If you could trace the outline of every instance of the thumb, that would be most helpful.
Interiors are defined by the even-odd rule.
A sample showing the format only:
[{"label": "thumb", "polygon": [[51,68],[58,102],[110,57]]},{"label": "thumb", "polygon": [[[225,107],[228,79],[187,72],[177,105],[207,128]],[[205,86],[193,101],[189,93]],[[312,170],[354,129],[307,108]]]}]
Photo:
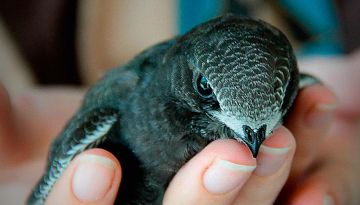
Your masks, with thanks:
[{"label": "thumb", "polygon": [[113,204],[116,198],[121,179],[121,168],[117,159],[110,153],[101,149],[93,149],[83,152],[74,159],[54,186],[45,203],[50,205],[57,204],[64,204],[75,205],[80,204],[84,205],[97,204],[102,205]]},{"label": "thumb", "polygon": [[245,145],[234,140],[224,139],[212,142],[199,153],[195,156],[181,168],[172,180],[165,194],[163,204],[177,204],[181,205],[185,204],[189,205],[194,204],[198,205],[202,204],[211,205],[220,204],[224,205],[233,203],[243,185],[246,183],[256,166],[256,161],[251,155],[250,151]]}]

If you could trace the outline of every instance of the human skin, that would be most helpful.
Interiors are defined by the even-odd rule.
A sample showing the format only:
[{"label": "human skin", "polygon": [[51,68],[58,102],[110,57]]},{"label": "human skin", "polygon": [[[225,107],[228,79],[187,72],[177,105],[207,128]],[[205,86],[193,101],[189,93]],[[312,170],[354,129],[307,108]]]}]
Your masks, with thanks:
[{"label": "human skin", "polygon": [[[321,204],[325,201],[332,201],[337,204],[359,204],[356,187],[360,184],[360,180],[357,174],[360,170],[359,160],[352,156],[359,156],[358,119],[355,111],[349,112],[350,108],[342,103],[343,98],[337,99],[325,86],[313,86],[302,91],[296,101],[294,109],[285,124],[290,131],[283,127],[273,133],[275,134],[263,143],[271,149],[262,149],[257,159],[253,159],[246,147],[232,140],[219,140],[212,143],[192,159],[179,171],[170,184],[165,195],[164,204],[218,204],[271,204],[278,198],[277,203],[304,204]],[[13,96],[11,102],[5,89],[1,86],[0,93],[0,149],[2,153],[0,157],[0,198],[16,204],[23,203],[30,190],[42,172],[49,143],[80,104],[82,90],[58,88],[32,89],[18,96]],[[111,204],[116,194],[121,178],[121,168],[119,162],[109,153],[104,150],[97,149],[81,154],[75,159],[55,186],[49,197],[47,204],[65,203],[74,204]],[[106,188],[100,190],[96,199],[86,196],[76,184],[77,178],[75,173],[82,163],[102,171],[102,185]],[[219,189],[214,188],[212,181],[221,183],[221,176],[232,176],[233,184],[225,184]],[[87,160],[89,155],[100,156],[95,160]],[[93,173],[87,174],[95,180]],[[107,177],[111,179],[111,183],[107,181]],[[278,153],[273,150],[283,150]],[[88,190],[94,193],[98,190]],[[282,194],[278,197],[283,188]]]},{"label": "human skin", "polygon": [[[2,155],[2,163],[1,176],[7,176],[1,179],[3,186],[0,190],[9,189],[9,182],[13,182],[12,189],[21,191],[20,186],[17,182],[27,186],[28,190],[12,195],[13,199],[5,199],[12,196],[8,195],[4,199],[9,201],[21,198],[23,202],[41,172],[41,166],[36,161],[45,161],[47,147],[51,140],[51,136],[55,136],[67,119],[79,104],[80,96],[76,90],[62,89],[39,89],[31,90],[19,97],[14,97],[11,104],[4,88],[2,86],[1,93],[2,108],[7,107],[7,109],[2,109],[1,122],[8,122],[2,128],[2,139],[8,139],[2,143],[3,147],[13,147]],[[282,127],[276,134],[264,143],[270,146],[281,147],[288,147],[288,152],[283,157],[282,168],[271,171],[279,174],[266,173],[261,176],[255,175],[256,170],[252,172],[252,167],[255,168],[256,160],[252,158],[250,151],[243,145],[233,140],[219,140],[212,143],[183,167],[171,183],[166,193],[164,204],[198,204],[202,202],[206,204],[230,204],[243,189],[243,184],[253,177],[255,182],[247,183],[256,185],[261,182],[263,186],[274,187],[274,180],[278,182],[277,188],[272,190],[278,193],[285,182],[290,168],[292,156],[295,150],[295,140],[286,128]],[[47,204],[55,204],[60,201],[67,204],[79,204],[86,201],[90,204],[112,204],[121,176],[121,170],[119,162],[110,153],[100,149],[94,149],[81,154],[74,160],[58,182],[49,196]],[[103,198],[94,202],[89,201],[81,192],[77,194],[72,193],[77,189],[73,183],[76,170],[82,162],[81,157],[91,155],[101,156],[112,161],[114,166],[113,172],[103,171],[104,175],[101,181],[106,181],[106,174],[116,181],[114,183],[105,185],[108,194],[100,194]],[[211,180],[216,180],[216,169],[210,173],[210,180],[205,178],[204,173],[216,159],[219,159],[249,167],[249,171],[237,170],[225,170],[237,183],[223,186],[226,190],[212,190]],[[31,172],[23,172],[28,176],[23,176],[24,179],[17,179],[18,173],[13,171],[17,169],[21,174],[21,170],[35,170]],[[184,196],[184,187],[192,187],[192,191],[187,188],[193,196]],[[99,170],[104,162],[99,164],[93,163],[94,167],[90,170]],[[277,194],[270,194],[271,196],[262,195],[268,200],[273,201]],[[21,138],[20,147],[15,149]],[[67,107],[59,110],[60,105]],[[264,157],[264,154],[260,153],[259,158]],[[36,169],[28,167],[37,165]],[[27,151],[21,154],[18,150]],[[92,181],[95,176],[90,174]],[[204,186],[204,181],[210,181]],[[206,190],[209,186],[211,191]],[[192,183],[191,185],[182,182]],[[87,164],[90,160],[85,160]]]},{"label": "human skin", "polygon": [[[295,134],[296,138],[298,149],[294,159],[292,170],[288,184],[284,189],[281,199],[287,198],[293,204],[319,204],[318,202],[324,199],[319,197],[325,193],[333,197],[335,204],[360,204],[360,195],[357,187],[360,185],[360,178],[358,174],[360,170],[360,161],[358,157],[360,153],[360,126],[360,96],[358,93],[360,73],[360,49],[348,55],[335,57],[318,57],[306,58],[298,62],[303,73],[307,72],[319,77],[337,96],[337,106],[333,121],[328,128],[323,129],[325,132],[313,133],[296,121],[302,117],[288,119],[287,127]],[[316,143],[308,143],[310,140],[321,137]],[[298,113],[299,106],[296,106],[294,114]],[[298,104],[304,104],[300,101],[297,101]],[[293,193],[287,196],[286,192]]]}]

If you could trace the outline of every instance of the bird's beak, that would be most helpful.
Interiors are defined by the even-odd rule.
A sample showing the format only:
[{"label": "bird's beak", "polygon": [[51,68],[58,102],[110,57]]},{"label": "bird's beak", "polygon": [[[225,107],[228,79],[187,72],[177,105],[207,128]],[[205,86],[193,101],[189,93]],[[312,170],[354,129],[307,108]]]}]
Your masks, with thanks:
[{"label": "bird's beak", "polygon": [[266,127],[262,127],[256,132],[253,131],[250,127],[245,125],[243,128],[244,130],[245,136],[243,140],[248,147],[252,153],[253,157],[255,158],[257,157],[260,146],[265,139],[266,129]]}]

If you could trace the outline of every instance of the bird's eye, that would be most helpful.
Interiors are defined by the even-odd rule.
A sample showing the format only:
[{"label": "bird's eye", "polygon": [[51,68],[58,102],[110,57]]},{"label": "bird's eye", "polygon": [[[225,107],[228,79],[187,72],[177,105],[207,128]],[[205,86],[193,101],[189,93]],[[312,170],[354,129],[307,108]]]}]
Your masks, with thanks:
[{"label": "bird's eye", "polygon": [[206,78],[206,77],[201,74],[199,74],[196,80],[196,89],[201,96],[205,98],[209,98],[213,96],[213,92],[211,87]]}]

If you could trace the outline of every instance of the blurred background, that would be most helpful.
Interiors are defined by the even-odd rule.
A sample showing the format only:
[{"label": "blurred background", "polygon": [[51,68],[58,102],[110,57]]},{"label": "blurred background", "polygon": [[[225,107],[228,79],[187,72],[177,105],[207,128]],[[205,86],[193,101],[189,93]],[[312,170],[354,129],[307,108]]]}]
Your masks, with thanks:
[{"label": "blurred background", "polygon": [[[125,63],[141,51],[154,44],[184,33],[198,24],[219,15],[230,12],[235,14],[263,19],[279,28],[288,36],[294,47],[299,60],[300,68],[318,76],[333,89],[338,97],[342,108],[355,116],[360,116],[360,95],[354,94],[359,86],[360,64],[360,1],[355,0],[222,0],[75,0],[0,0],[0,84],[4,84],[11,96],[16,96],[34,87],[63,86],[87,87],[95,83],[107,69],[113,68]],[[44,165],[45,154],[47,146],[40,149],[40,145],[50,143],[50,136],[56,136],[49,134],[48,139],[43,142],[38,138],[18,138],[15,145],[17,153],[29,154],[18,146],[20,139],[23,144],[29,143],[36,150],[36,157],[42,156],[41,161],[36,161],[37,165],[20,163],[13,167],[2,167],[0,159],[0,172],[0,204],[22,204],[30,189],[38,178]],[[68,97],[67,105],[61,105],[51,113],[42,107],[35,111],[44,110],[50,116],[60,113],[66,113],[65,107],[75,103]],[[42,129],[33,131],[24,129],[26,135],[42,136],[48,134]],[[59,92],[51,92],[54,99],[60,99]],[[40,115],[29,120],[35,124]],[[0,158],[4,153],[4,149],[0,149]],[[80,93],[74,93],[79,97]]]},{"label": "blurred background", "polygon": [[82,0],[30,0],[26,1],[12,0],[0,0],[0,80],[7,88],[12,93],[34,85],[91,85],[100,77],[105,70],[125,63],[137,53],[149,46],[187,31],[194,26],[213,17],[229,12],[245,16],[260,18],[280,28],[289,37],[297,51],[299,58],[322,55],[345,55],[354,51],[360,44],[360,2],[355,0],[229,0],[220,1],[216,0],[153,0],[149,1],[135,0],[109,0],[105,1],[97,0],[88,1]]}]

